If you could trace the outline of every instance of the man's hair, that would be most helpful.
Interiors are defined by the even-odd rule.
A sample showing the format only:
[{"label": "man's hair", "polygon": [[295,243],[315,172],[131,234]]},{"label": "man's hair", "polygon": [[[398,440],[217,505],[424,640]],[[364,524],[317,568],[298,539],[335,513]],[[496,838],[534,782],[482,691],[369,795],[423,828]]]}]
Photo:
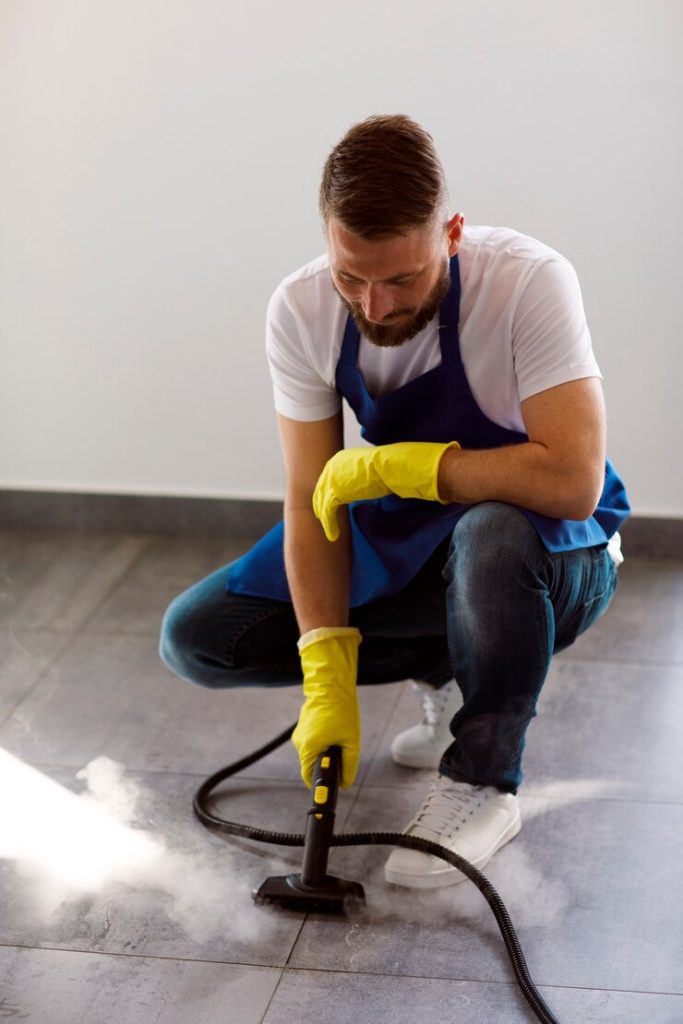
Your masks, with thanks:
[{"label": "man's hair", "polygon": [[376,115],[354,125],[332,150],[324,166],[319,198],[320,212],[325,225],[332,216],[348,230],[365,239],[373,239],[406,233],[417,227],[430,227],[442,218],[446,224],[448,197],[445,175],[431,136],[418,124],[405,115]]}]

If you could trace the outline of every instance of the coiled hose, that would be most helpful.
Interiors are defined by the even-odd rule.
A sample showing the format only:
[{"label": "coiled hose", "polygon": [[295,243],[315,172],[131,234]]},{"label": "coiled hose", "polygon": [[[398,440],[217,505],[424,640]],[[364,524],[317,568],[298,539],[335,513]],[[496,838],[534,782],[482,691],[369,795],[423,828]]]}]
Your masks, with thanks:
[{"label": "coiled hose", "polygon": [[[433,855],[456,867],[478,888],[488,903],[494,915],[507,950],[517,981],[526,1000],[542,1024],[560,1024],[543,999],[531,978],[523,951],[505,905],[495,888],[481,872],[461,856],[431,841],[400,833],[378,832],[331,835],[330,846],[350,846],[381,845],[400,846]],[[284,846],[304,846],[304,834],[281,833],[223,819],[212,813],[207,806],[209,796],[220,783],[258,761],[290,739],[295,727],[296,723],[257,750],[208,777],[195,793],[193,807],[196,816],[208,828],[259,842]]]}]

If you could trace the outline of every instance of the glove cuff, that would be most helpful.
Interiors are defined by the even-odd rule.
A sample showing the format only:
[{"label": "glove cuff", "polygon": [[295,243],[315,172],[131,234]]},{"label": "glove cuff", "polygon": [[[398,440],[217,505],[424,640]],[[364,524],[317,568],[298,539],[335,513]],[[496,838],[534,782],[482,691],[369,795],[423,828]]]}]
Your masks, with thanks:
[{"label": "glove cuff", "polygon": [[304,651],[307,647],[322,640],[345,637],[356,638],[359,645],[362,640],[362,636],[359,630],[354,627],[321,627],[309,631],[303,634],[297,642],[297,646],[300,653]]}]

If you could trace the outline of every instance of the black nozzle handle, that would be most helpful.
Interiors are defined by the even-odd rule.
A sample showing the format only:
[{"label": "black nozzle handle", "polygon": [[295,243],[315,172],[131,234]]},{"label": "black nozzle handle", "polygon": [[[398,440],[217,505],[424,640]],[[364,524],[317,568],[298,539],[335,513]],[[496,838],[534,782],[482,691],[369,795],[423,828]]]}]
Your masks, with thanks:
[{"label": "black nozzle handle", "polygon": [[336,805],[341,767],[341,747],[332,746],[318,756],[315,764],[311,789],[312,806],[308,814],[306,827],[301,881],[304,885],[315,886],[321,885],[327,876],[327,864],[330,842],[333,834]]}]

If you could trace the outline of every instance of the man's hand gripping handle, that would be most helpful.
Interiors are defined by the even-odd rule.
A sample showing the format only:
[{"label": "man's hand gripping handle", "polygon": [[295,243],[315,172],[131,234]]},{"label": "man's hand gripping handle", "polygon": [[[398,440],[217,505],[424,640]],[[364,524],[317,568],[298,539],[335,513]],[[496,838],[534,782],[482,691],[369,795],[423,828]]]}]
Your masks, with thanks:
[{"label": "man's hand gripping handle", "polygon": [[342,751],[341,787],[351,787],[356,775],[360,753],[360,713],[356,689],[358,648],[362,638],[359,631],[352,627],[325,627],[312,630],[302,635],[298,643],[303,675],[303,688],[305,700],[292,739],[299,755],[302,779],[307,786],[311,786],[313,770],[317,756],[331,746],[339,746]]}]

